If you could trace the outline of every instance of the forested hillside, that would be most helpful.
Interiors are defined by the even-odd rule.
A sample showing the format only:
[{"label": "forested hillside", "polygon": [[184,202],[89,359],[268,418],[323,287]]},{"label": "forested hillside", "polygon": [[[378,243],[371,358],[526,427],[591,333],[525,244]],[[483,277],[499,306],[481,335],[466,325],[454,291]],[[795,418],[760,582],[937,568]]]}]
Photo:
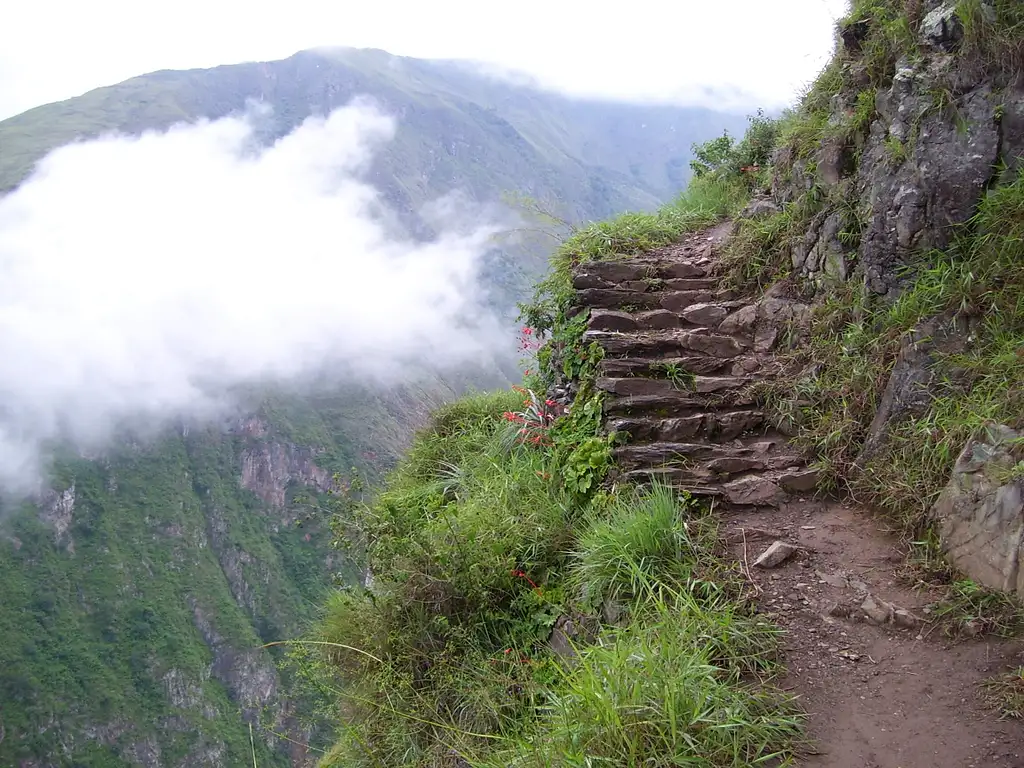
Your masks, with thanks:
[{"label": "forested hillside", "polygon": [[[309,760],[304,744],[324,744],[304,697],[292,694],[292,675],[278,663],[285,651],[261,645],[299,636],[332,584],[358,582],[363,574],[344,549],[336,549],[322,503],[332,494],[355,493],[397,460],[413,430],[437,405],[472,386],[495,386],[514,374],[514,360],[503,367],[441,378],[431,374],[392,387],[319,385],[317,390],[257,392],[232,417],[214,424],[184,423],[154,439],[129,435],[108,450],[86,457],[60,456],[41,503],[6,502],[0,522],[0,701],[0,764],[23,768],[161,766],[301,765]],[[0,191],[11,193],[50,149],[112,130],[134,134],[200,118],[218,118],[262,103],[258,135],[268,142],[285,135],[308,115],[326,113],[360,95],[370,95],[398,119],[398,136],[375,160],[368,177],[415,237],[430,237],[431,230],[416,214],[421,205],[453,190],[480,202],[496,202],[508,195],[531,198],[569,224],[600,218],[626,209],[655,207],[687,183],[691,144],[743,126],[743,117],[706,110],[580,102],[481,76],[459,64],[395,58],[380,51],[340,50],[302,53],[282,61],[145,75],[0,122]],[[495,252],[485,274],[500,310],[508,311],[536,276],[551,240],[535,237]]]}]

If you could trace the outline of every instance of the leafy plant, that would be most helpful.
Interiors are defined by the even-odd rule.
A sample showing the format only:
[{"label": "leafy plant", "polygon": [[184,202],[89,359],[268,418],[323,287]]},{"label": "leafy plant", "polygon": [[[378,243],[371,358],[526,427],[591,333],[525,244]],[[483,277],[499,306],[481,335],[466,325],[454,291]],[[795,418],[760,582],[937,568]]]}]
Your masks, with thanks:
[{"label": "leafy plant", "polygon": [[694,391],[696,384],[696,380],[693,373],[684,369],[679,363],[671,361],[661,362],[657,365],[657,370],[663,372],[665,376],[673,385],[677,389],[685,391]]},{"label": "leafy plant", "polygon": [[762,171],[767,169],[778,136],[779,124],[777,120],[766,116],[760,109],[757,114],[748,118],[749,126],[743,138],[738,142],[726,132],[722,136],[700,144],[693,145],[692,150],[695,158],[690,164],[696,179],[711,177],[736,180],[748,188],[762,186],[767,177]]},{"label": "leafy plant", "polygon": [[610,468],[611,458],[611,446],[608,438],[591,437],[574,448],[568,456],[562,469],[562,475],[570,492],[579,497],[584,497],[594,490],[604,478]]},{"label": "leafy plant", "polygon": [[511,423],[520,426],[516,432],[517,438],[520,442],[526,442],[536,445],[551,445],[548,431],[561,411],[555,401],[548,399],[544,399],[533,390],[516,386],[512,390],[527,397],[523,402],[523,411],[507,411],[503,413],[503,418]]}]

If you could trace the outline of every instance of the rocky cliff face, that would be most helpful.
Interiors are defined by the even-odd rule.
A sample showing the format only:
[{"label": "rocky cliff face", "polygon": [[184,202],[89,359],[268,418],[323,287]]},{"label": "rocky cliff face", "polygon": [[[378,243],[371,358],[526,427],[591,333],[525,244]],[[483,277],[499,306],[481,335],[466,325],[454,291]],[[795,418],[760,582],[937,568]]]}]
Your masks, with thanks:
[{"label": "rocky cliff face", "polygon": [[968,2],[855,0],[850,16],[840,24],[837,54],[796,111],[784,121],[770,186],[741,219],[727,251],[732,277],[742,284],[788,286],[811,305],[810,339],[785,358],[790,384],[774,387],[773,420],[796,424],[797,445],[816,458],[830,488],[849,490],[886,511],[918,539],[932,521],[951,560],[979,582],[998,588],[1017,588],[1020,507],[1007,471],[1006,446],[985,436],[1022,428],[1024,404],[1018,384],[1024,374],[1024,283],[1021,279],[1024,233],[1024,5],[1008,0],[972,0]]},{"label": "rocky cliff face", "polygon": [[872,293],[894,299],[908,284],[907,270],[920,252],[949,246],[956,227],[970,221],[985,193],[998,182],[1013,179],[1024,161],[1024,82],[1021,78],[1019,39],[996,61],[985,60],[984,39],[965,40],[965,25],[971,23],[974,35],[1020,34],[1018,30],[977,29],[987,20],[995,25],[998,2],[943,3],[932,0],[922,3],[860,2],[839,32],[839,52],[805,103],[807,123],[778,153],[772,199],[779,207],[803,198],[812,216],[788,251],[794,273],[819,283],[856,280]]}]

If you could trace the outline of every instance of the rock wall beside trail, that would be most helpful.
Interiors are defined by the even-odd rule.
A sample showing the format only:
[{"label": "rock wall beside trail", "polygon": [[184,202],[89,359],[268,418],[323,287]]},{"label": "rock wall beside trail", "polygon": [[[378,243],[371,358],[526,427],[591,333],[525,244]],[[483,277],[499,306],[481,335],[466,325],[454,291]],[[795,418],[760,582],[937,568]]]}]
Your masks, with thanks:
[{"label": "rock wall beside trail", "polygon": [[[996,419],[1018,429],[1022,426],[1012,393],[993,387],[987,403],[941,419],[939,402],[970,401],[974,379],[954,358],[974,355],[975,376],[1013,381],[1020,375],[989,360],[997,335],[1010,350],[1020,335],[1014,253],[1021,243],[1011,218],[1020,219],[1006,188],[1018,182],[1024,161],[1024,6],[1014,0],[854,0],[850,16],[840,24],[836,54],[783,131],[783,143],[774,156],[771,184],[737,222],[743,256],[773,265],[757,276],[768,283],[786,273],[810,302],[839,306],[836,314],[860,339],[849,344],[818,337],[820,352],[804,355],[803,380],[822,389],[796,405],[825,427],[814,437],[820,445],[846,427],[852,436],[825,458],[836,478],[913,527],[923,525],[930,500],[950,481],[930,515],[950,561],[971,578],[992,587],[1024,593],[1020,567],[1022,519],[1018,457],[994,426],[966,441],[966,431],[981,432],[980,420]],[[948,297],[958,290],[953,276],[941,285],[926,282],[938,263],[951,260],[977,261],[961,270],[979,284],[974,296]],[[904,303],[905,315],[884,312],[920,280],[939,298]],[[849,399],[833,396],[841,374],[860,376]],[[829,354],[846,359],[828,374]],[[861,353],[864,365],[848,364]],[[955,468],[949,459],[963,449]]]},{"label": "rock wall beside trail", "polygon": [[750,393],[750,386],[777,374],[772,349],[800,334],[808,307],[776,291],[755,300],[720,286],[712,275],[716,250],[728,230],[728,225],[691,236],[676,245],[642,256],[586,263],[576,268],[573,275],[577,304],[573,311],[589,313],[584,342],[595,342],[604,350],[595,386],[604,393],[604,423],[607,430],[622,434],[626,442],[615,449],[616,466],[627,479],[658,477],[697,495],[713,496],[733,505],[775,505],[789,492],[812,490],[816,479],[800,456],[787,447],[785,437],[770,428]]},{"label": "rock wall beside trail", "polygon": [[[781,207],[813,189],[825,200],[789,253],[794,273],[820,282],[853,279],[863,282],[869,292],[895,298],[907,281],[901,273],[911,255],[932,248],[943,248],[951,242],[953,227],[969,221],[987,190],[1001,179],[1010,178],[1024,163],[1024,75],[1011,63],[989,62],[987,67],[972,60],[983,55],[966,50],[964,25],[957,15],[957,3],[926,0],[909,25],[915,37],[890,70],[875,71],[878,63],[864,47],[873,25],[886,22],[870,15],[843,26],[830,79],[839,84],[819,120],[826,126],[813,150],[792,144],[779,151],[771,199]],[[981,2],[982,17],[995,17],[991,3]]]}]

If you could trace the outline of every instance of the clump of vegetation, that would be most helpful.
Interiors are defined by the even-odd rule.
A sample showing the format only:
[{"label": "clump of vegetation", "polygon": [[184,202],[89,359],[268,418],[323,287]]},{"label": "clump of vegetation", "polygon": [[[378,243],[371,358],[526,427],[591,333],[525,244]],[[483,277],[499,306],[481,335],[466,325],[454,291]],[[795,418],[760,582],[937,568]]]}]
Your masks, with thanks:
[{"label": "clump of vegetation", "polygon": [[[657,486],[649,492],[623,492],[608,509],[592,510],[587,518],[584,532],[579,538],[572,554],[575,591],[584,604],[598,607],[607,600],[622,601],[645,596],[644,587],[653,583],[687,585],[696,575],[694,569],[704,565],[704,555],[713,551],[714,531],[706,523],[682,518],[680,514],[680,502],[671,490]],[[689,504],[683,499],[684,509]]]},{"label": "clump of vegetation", "polygon": [[771,649],[775,638],[755,624],[721,606],[708,607],[678,592],[654,602],[645,621],[604,631],[593,644],[582,650],[572,667],[559,667],[553,694],[532,728],[510,747],[478,763],[482,766],[576,766],[592,764],[720,767],[788,764],[799,738],[801,722],[791,703],[776,693],[744,682],[738,661],[749,655],[757,658]]},{"label": "clump of vegetation", "polygon": [[985,681],[982,685],[982,692],[986,704],[999,712],[1002,718],[1024,719],[1024,667],[1020,667],[1012,672]]},{"label": "clump of vegetation", "polygon": [[[579,764],[579,760],[618,759],[627,764],[670,764],[673,759],[708,766],[740,766],[766,754],[791,755],[799,737],[799,720],[787,698],[760,683],[773,673],[776,631],[748,616],[714,554],[714,533],[707,520],[667,489],[598,489],[599,479],[610,458],[602,451],[587,489],[563,481],[581,452],[592,457],[600,409],[565,413],[525,391],[468,397],[440,410],[377,499],[358,515],[373,575],[372,587],[333,594],[311,645],[300,646],[307,673],[334,693],[345,729],[323,766],[448,766],[461,759],[477,765]],[[554,626],[565,615],[594,630],[575,636],[577,663],[565,664],[547,644]],[[601,606],[609,601],[627,601],[626,622],[601,627]]]},{"label": "clump of vegetation", "polygon": [[665,361],[652,366],[652,373],[662,373],[666,379],[670,381],[675,388],[682,391],[694,391],[696,384],[696,378],[693,373],[682,368],[678,362],[670,361]]},{"label": "clump of vegetation", "polygon": [[968,579],[959,579],[950,584],[945,597],[931,607],[931,613],[950,637],[971,637],[983,634],[993,634],[1005,637],[1015,636],[1024,630],[1024,611],[1019,600],[1010,594],[988,589]]},{"label": "clump of vegetation", "polygon": [[961,66],[971,75],[978,77],[984,75],[996,75],[998,84],[1002,84],[999,74],[1011,78],[1024,68],[1024,7],[1016,0],[958,0],[956,11],[964,30],[964,39],[960,53]]},{"label": "clump of vegetation", "polygon": [[734,183],[738,180],[749,190],[765,186],[770,180],[770,159],[776,145],[780,128],[779,121],[764,114],[760,109],[757,114],[748,118],[749,126],[743,138],[737,141],[726,132],[719,138],[693,146],[692,150],[695,158],[690,164],[696,179],[715,179],[720,183]]}]

